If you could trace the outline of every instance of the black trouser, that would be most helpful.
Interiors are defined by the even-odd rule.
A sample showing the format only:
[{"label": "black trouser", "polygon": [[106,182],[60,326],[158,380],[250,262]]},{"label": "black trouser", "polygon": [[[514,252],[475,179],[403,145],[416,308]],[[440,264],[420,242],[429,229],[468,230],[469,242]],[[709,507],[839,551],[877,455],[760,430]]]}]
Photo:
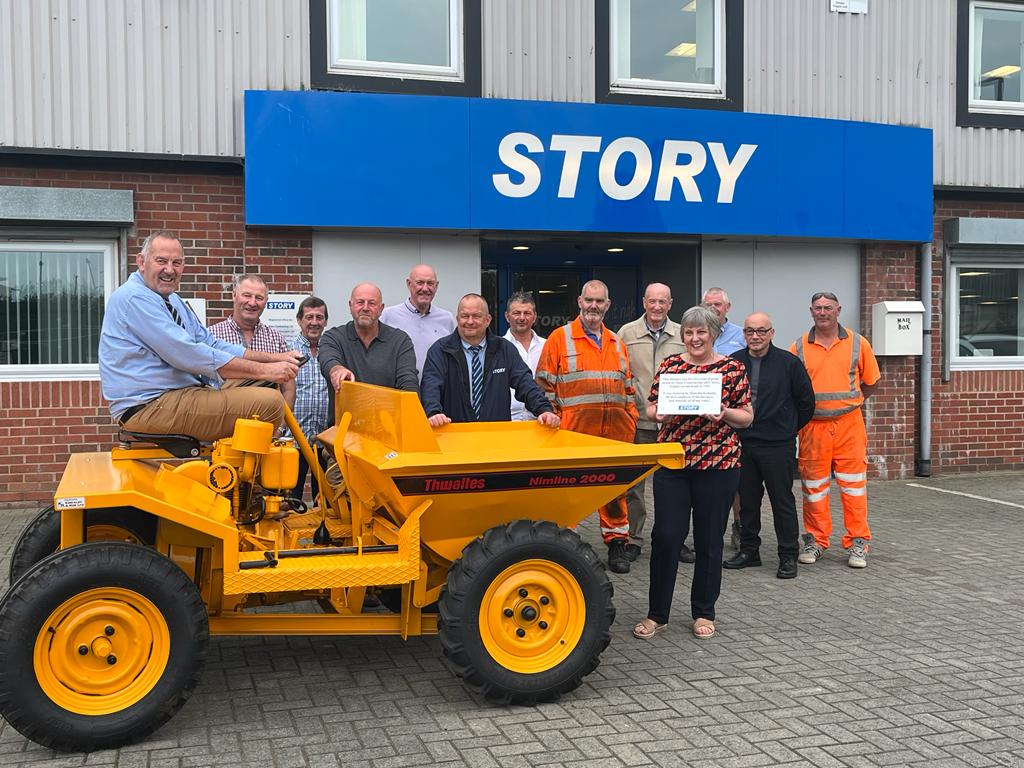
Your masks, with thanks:
[{"label": "black trouser", "polygon": [[681,469],[673,470],[661,468],[653,476],[655,506],[650,568],[649,618],[659,624],[667,623],[674,592],[681,546],[686,536],[692,511],[693,536],[696,559],[691,587],[691,613],[693,618],[715,619],[715,605],[721,588],[723,537],[739,479],[740,469],[714,470]]},{"label": "black trouser", "polygon": [[796,444],[795,439],[781,442],[744,442],[742,446],[740,479],[739,486],[741,537],[741,552],[758,553],[761,543],[761,504],[766,489],[771,503],[780,557],[786,555],[797,556],[798,550],[799,522],[792,488],[796,464]]}]

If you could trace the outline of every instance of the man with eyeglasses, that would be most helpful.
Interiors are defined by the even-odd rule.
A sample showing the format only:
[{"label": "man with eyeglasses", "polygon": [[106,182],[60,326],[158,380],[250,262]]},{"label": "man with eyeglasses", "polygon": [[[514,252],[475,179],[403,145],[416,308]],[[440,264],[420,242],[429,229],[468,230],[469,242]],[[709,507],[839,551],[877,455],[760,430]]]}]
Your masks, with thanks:
[{"label": "man with eyeglasses", "polygon": [[413,267],[406,281],[409,297],[402,304],[386,307],[380,316],[380,322],[387,325],[404,331],[412,340],[415,352],[416,365],[419,377],[422,378],[424,364],[428,350],[438,340],[454,332],[456,325],[454,317],[449,311],[432,305],[439,286],[435,270],[428,264],[420,264]]},{"label": "man with eyeglasses", "polygon": [[845,530],[841,545],[848,550],[848,566],[855,568],[866,568],[871,533],[868,526],[867,481],[867,439],[862,407],[877,387],[880,371],[868,339],[838,323],[841,306],[834,292],[819,292],[812,295],[810,311],[815,325],[791,346],[790,350],[800,358],[810,375],[815,394],[815,411],[812,419],[799,433],[798,467],[802,485],[804,528],[799,563],[812,564],[822,557],[829,544],[832,527],[829,505],[830,479],[833,471],[841,493]]},{"label": "man with eyeglasses", "polygon": [[767,314],[758,312],[748,316],[744,322],[743,333],[747,347],[731,355],[745,365],[750,386],[754,417],[750,426],[739,431],[741,443],[741,466],[739,486],[741,537],[739,552],[722,564],[725,569],[739,569],[760,565],[761,503],[766,490],[771,503],[779,556],[778,579],[796,578],[799,541],[799,526],[792,487],[796,458],[796,434],[811,419],[815,405],[814,391],[807,371],[796,356],[773,345],[774,331],[771,318]]}]

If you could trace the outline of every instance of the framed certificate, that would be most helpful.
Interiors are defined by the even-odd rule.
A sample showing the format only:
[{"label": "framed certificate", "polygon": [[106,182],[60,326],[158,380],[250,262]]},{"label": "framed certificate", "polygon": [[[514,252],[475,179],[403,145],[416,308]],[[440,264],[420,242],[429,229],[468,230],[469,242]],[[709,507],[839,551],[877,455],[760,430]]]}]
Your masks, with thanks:
[{"label": "framed certificate", "polygon": [[722,408],[722,385],[723,377],[721,373],[686,373],[672,374],[668,373],[660,375],[657,408],[658,415],[699,415],[718,414]]}]

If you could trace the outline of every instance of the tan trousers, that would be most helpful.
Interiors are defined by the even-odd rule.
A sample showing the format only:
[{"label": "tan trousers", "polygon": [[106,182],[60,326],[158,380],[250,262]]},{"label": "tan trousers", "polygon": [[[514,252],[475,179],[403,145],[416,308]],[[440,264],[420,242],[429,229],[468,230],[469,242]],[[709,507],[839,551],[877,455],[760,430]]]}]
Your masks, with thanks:
[{"label": "tan trousers", "polygon": [[283,418],[284,400],[279,390],[265,387],[233,387],[221,390],[196,386],[167,392],[134,414],[122,426],[126,431],[154,434],[178,434],[192,436],[206,443],[233,434],[235,419],[255,417],[278,426]]}]

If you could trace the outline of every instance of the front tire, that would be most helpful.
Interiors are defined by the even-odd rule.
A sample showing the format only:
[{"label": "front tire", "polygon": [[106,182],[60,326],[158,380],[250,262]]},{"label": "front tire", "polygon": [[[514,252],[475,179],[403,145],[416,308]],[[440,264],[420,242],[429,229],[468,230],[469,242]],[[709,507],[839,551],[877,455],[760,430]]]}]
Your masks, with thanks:
[{"label": "front tire", "polygon": [[[120,541],[151,546],[156,542],[156,517],[135,509],[120,507],[116,508],[85,510],[86,541]],[[11,586],[33,566],[59,549],[61,517],[52,505],[40,511],[23,530],[15,544],[10,557],[9,582]]]},{"label": "front tire", "polygon": [[448,666],[467,686],[489,699],[505,703],[527,704],[553,700],[581,685],[582,679],[599,665],[599,657],[610,641],[610,627],[615,615],[612,586],[595,552],[574,532],[551,523],[521,520],[491,529],[466,547],[461,558],[452,566],[439,601],[438,632]]},{"label": "front tire", "polygon": [[209,636],[207,610],[194,583],[171,561],[149,548],[118,542],[92,542],[57,552],[14,583],[0,603],[0,713],[16,730],[37,743],[56,750],[85,752],[122,746],[143,739],[170,719],[183,705],[198,682],[205,659]]}]

